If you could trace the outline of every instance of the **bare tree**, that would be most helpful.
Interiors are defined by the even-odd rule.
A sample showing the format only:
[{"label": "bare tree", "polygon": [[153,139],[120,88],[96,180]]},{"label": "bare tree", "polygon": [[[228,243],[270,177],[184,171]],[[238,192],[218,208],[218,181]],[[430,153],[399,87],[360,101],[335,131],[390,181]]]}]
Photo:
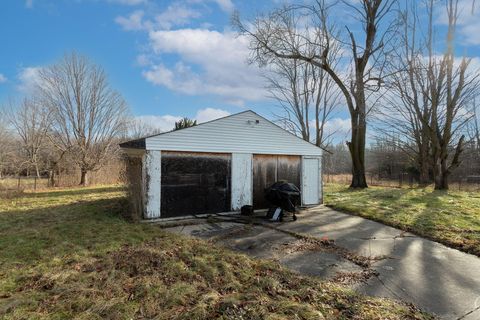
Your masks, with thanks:
[{"label": "bare tree", "polygon": [[9,169],[14,161],[15,151],[16,149],[14,145],[14,141],[13,137],[8,128],[8,122],[6,119],[5,110],[1,109],[0,112],[0,172],[0,179],[4,175],[5,171]]},{"label": "bare tree", "polygon": [[45,168],[48,172],[48,185],[52,187],[57,186],[56,176],[60,173],[60,168],[62,163],[67,157],[69,153],[69,149],[61,146],[60,140],[55,132],[51,130],[46,137],[48,137],[47,142],[42,150],[42,157],[45,163]]},{"label": "bare tree", "polygon": [[126,136],[123,138],[128,139],[136,139],[144,137],[158,134],[162,132],[159,128],[157,128],[151,124],[141,119],[137,118],[133,118],[128,121],[127,128]]},{"label": "bare tree", "polygon": [[110,87],[104,70],[99,66],[92,63],[85,57],[73,53],[66,56],[59,62],[40,71],[38,89],[42,102],[50,108],[52,116],[52,128],[49,139],[62,154],[68,151],[75,155],[73,159],[80,168],[81,172],[80,185],[88,184],[87,174],[100,168],[116,147],[117,139],[124,133],[126,126],[127,105],[121,95]]},{"label": "bare tree", "polygon": [[389,79],[390,93],[387,97],[387,111],[382,114],[390,130],[395,134],[402,133],[405,138],[402,145],[403,149],[415,157],[420,174],[420,182],[426,184],[429,180],[429,171],[433,171],[436,189],[448,189],[448,177],[460,164],[460,158],[465,145],[465,126],[472,118],[467,106],[478,88],[478,76],[469,69],[470,59],[464,57],[460,59],[455,57],[455,32],[458,15],[458,0],[445,0],[448,23],[446,38],[446,48],[444,54],[438,54],[435,50],[434,36],[436,32],[433,21],[438,1],[428,0],[420,7],[426,9],[427,31],[420,30],[417,11],[419,7],[417,1],[408,1],[402,16],[403,32],[399,35],[403,44],[396,52],[395,63],[391,64],[395,71]]},{"label": "bare tree", "polygon": [[479,105],[476,98],[474,98],[471,105],[471,112],[473,116],[473,120],[469,123],[468,132],[469,130],[470,140],[474,142],[473,143],[475,148],[479,154],[480,156],[480,110]]},{"label": "bare tree", "polygon": [[[385,19],[395,1],[391,0],[366,0],[353,4],[349,1],[341,1],[355,16],[361,25],[360,32],[353,31],[347,27],[343,37],[336,37],[337,33],[335,26],[329,19],[330,14],[329,9],[324,0],[316,0],[313,5],[290,6],[273,12],[265,17],[258,17],[253,23],[252,29],[242,24],[238,16],[234,18],[234,22],[242,34],[250,37],[253,60],[263,64],[277,58],[301,60],[309,63],[317,68],[324,70],[334,81],[343,95],[351,117],[351,141],[347,142],[352,160],[352,179],[351,188],[364,188],[368,186],[365,175],[365,152],[368,105],[368,90],[378,90],[382,84],[383,72],[383,64],[385,60],[385,50],[392,19]],[[351,66],[351,74],[346,76],[345,69],[335,67],[332,63],[332,45],[336,42],[340,43],[343,50],[348,51],[350,60],[347,64]],[[307,21],[301,29],[295,28],[295,22],[300,14]],[[337,1],[332,5],[338,5]]]},{"label": "bare tree", "polygon": [[[388,92],[383,98],[384,107],[375,114],[380,124],[377,128],[377,132],[389,138],[395,138],[402,150],[412,158],[418,171],[420,184],[425,185],[430,182],[430,173],[431,163],[429,155],[430,145],[430,139],[428,129],[428,119],[430,119],[431,113],[429,94],[425,87],[427,81],[426,77],[420,70],[425,53],[421,50],[429,45],[418,39],[423,38],[420,32],[416,1],[405,1],[405,8],[401,12],[399,19],[403,26],[398,31],[399,45],[393,51],[391,60],[388,65],[390,75],[387,82]],[[397,139],[400,135],[404,139]]]},{"label": "bare tree", "polygon": [[322,160],[324,173],[329,176],[325,177],[329,180],[330,175],[344,174],[349,172],[351,168],[351,157],[349,156],[349,152],[345,144],[342,143],[340,144],[333,145],[331,144],[326,147],[332,152],[325,153]]},{"label": "bare tree", "polygon": [[473,118],[466,108],[467,102],[473,98],[478,88],[478,74],[471,72],[469,67],[471,59],[464,57],[456,60],[455,53],[455,37],[458,14],[458,0],[445,0],[448,23],[446,38],[446,49],[443,55],[437,55],[433,48],[433,13],[435,4],[435,0],[428,0],[427,5],[429,20],[429,27],[427,45],[428,52],[427,59],[418,59],[416,71],[417,79],[423,82],[423,95],[428,97],[429,111],[429,117],[422,117],[420,107],[414,105],[416,112],[424,125],[426,126],[430,141],[430,156],[432,163],[436,191],[448,189],[448,177],[460,164],[460,157],[464,149],[465,141],[464,129],[466,124]]},{"label": "bare tree", "polygon": [[[313,142],[318,146],[326,146],[330,137],[333,133],[326,134],[324,130],[325,125],[335,108],[339,103],[340,94],[333,81],[324,70],[316,67],[309,63],[302,60],[275,58],[270,63],[270,71],[265,76],[268,82],[268,89],[272,98],[276,100],[282,109],[282,114],[277,116],[284,125],[292,132],[301,136],[304,140]],[[335,45],[332,49],[332,59],[338,63],[339,59],[339,46]],[[311,137],[312,125],[313,123],[314,136]]]},{"label": "bare tree", "polygon": [[7,114],[7,118],[9,123],[13,129],[21,144],[20,146],[21,152],[24,156],[25,160],[25,166],[28,170],[30,166],[34,168],[36,176],[40,178],[40,153],[43,147],[45,146],[47,138],[47,133],[50,127],[51,119],[49,110],[43,107],[37,100],[30,98],[24,98],[18,106],[11,102],[10,110]]}]

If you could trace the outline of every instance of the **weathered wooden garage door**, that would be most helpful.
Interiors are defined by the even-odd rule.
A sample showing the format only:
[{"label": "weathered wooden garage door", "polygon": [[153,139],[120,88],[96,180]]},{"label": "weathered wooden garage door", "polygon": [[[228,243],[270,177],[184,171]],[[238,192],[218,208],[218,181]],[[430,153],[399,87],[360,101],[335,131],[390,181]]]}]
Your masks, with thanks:
[{"label": "weathered wooden garage door", "polygon": [[270,206],[264,197],[264,189],[279,180],[284,180],[294,184],[300,188],[301,162],[301,156],[277,155],[253,155],[253,204],[255,209],[264,209]]},{"label": "weathered wooden garage door", "polygon": [[226,212],[230,210],[231,185],[230,181],[231,159],[231,154],[194,153],[186,152],[162,152],[161,186],[161,218],[196,214]]}]

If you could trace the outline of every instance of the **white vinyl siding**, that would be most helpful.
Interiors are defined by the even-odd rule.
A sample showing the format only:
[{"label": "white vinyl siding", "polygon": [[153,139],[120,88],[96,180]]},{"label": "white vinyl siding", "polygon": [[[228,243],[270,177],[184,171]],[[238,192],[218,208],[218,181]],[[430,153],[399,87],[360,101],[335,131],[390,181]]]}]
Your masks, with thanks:
[{"label": "white vinyl siding", "polygon": [[322,150],[316,146],[299,138],[251,111],[246,111],[241,113],[209,122],[200,125],[155,136],[146,138],[146,150],[153,150],[180,151],[203,152],[230,153],[270,154],[301,155],[321,156]]}]

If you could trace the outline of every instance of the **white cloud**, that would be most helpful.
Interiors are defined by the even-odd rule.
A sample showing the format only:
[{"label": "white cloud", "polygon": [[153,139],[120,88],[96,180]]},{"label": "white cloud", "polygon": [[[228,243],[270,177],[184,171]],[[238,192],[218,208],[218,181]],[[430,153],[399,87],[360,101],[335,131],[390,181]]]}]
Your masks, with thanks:
[{"label": "white cloud", "polygon": [[162,29],[169,29],[174,26],[178,26],[187,24],[193,19],[200,17],[201,13],[198,11],[180,4],[175,3],[167,7],[165,11],[155,16],[155,22],[158,27]]},{"label": "white cloud", "polygon": [[41,67],[26,67],[21,70],[18,75],[19,85],[17,86],[18,90],[19,90],[25,93],[30,93],[34,90],[35,86],[38,82],[39,78],[39,72],[41,69]]},{"label": "white cloud", "polygon": [[187,1],[191,4],[204,4],[208,2],[212,2],[217,4],[220,8],[222,10],[227,13],[229,13],[233,12],[234,8],[234,4],[233,4],[232,0],[189,0]]},{"label": "white cloud", "polygon": [[[203,61],[207,54],[213,61],[216,57],[221,58],[220,63],[226,60],[236,60],[244,57],[248,50],[245,45],[247,43],[242,43],[242,38],[236,38],[234,34],[222,33],[215,31],[204,29],[179,29],[181,30],[167,31],[163,30],[159,31],[150,32],[149,36],[151,41],[151,45],[156,53],[178,53],[183,55],[189,60],[194,62]],[[229,54],[222,59],[222,54]],[[211,55],[214,52],[214,56]]]},{"label": "white cloud", "polygon": [[213,108],[204,108],[206,109],[201,109],[197,111],[195,118],[199,124],[205,122],[224,117],[230,115],[230,112],[229,112],[225,110]]},{"label": "white cloud", "polygon": [[[143,76],[150,82],[156,85],[160,85],[164,86],[168,88],[174,88],[174,76],[173,72],[169,69],[162,65],[156,65],[149,70],[143,72]],[[178,87],[177,90],[182,91],[182,88]]]},{"label": "white cloud", "polygon": [[[459,32],[464,38],[465,44],[474,45],[480,45],[480,6],[478,5],[478,0],[460,0],[458,3],[458,11],[459,15],[457,23]],[[436,14],[438,18],[436,22],[444,25],[448,25],[448,18],[447,14],[446,7],[443,3],[439,3]],[[477,3],[473,3],[476,1]]]},{"label": "white cloud", "polygon": [[8,80],[4,75],[0,73],[0,84],[3,83],[4,83]]},{"label": "white cloud", "polygon": [[127,17],[119,16],[115,18],[115,22],[120,25],[121,25],[124,30],[128,31],[149,30],[167,30],[172,28],[175,26],[180,26],[188,24],[194,19],[199,18],[201,15],[200,11],[194,9],[178,3],[170,4],[163,12],[152,16],[149,20],[145,18],[146,13],[142,10],[137,10],[131,13]]},{"label": "white cloud", "polygon": [[151,64],[151,61],[148,55],[144,54],[139,54],[136,58],[136,64],[143,67],[147,66]]},{"label": "white cloud", "polygon": [[[144,124],[152,128],[159,129],[163,132],[170,131],[175,127],[175,123],[183,118],[183,116],[165,115],[144,115],[140,116],[136,116],[135,119],[139,123]],[[229,112],[221,109],[211,108],[204,108],[197,111],[194,119],[196,119],[198,123],[202,123],[230,115]]]},{"label": "white cloud", "polygon": [[143,72],[144,77],[153,84],[164,86],[172,90],[191,95],[210,94],[217,95],[240,104],[238,100],[261,100],[266,97],[263,80],[257,67],[248,64],[247,59],[249,55],[248,40],[243,37],[238,37],[233,33],[227,31],[222,33],[217,31],[202,29],[180,29],[171,31],[165,30],[149,32],[151,48],[156,55],[169,54],[175,54],[179,56],[179,61],[172,67],[159,64]]},{"label": "white cloud", "polygon": [[[477,77],[480,72],[480,57],[469,57],[470,60],[466,74],[470,77]],[[460,57],[456,57],[454,67],[458,68],[461,62],[462,58]]]},{"label": "white cloud", "polygon": [[234,8],[234,6],[231,0],[214,0],[220,7],[223,11],[228,12],[232,12]]},{"label": "white cloud", "polygon": [[170,115],[157,116],[155,115],[142,115],[144,116],[139,116],[135,117],[136,121],[138,121],[138,122],[146,125],[153,128],[159,129],[163,132],[172,130],[174,127],[176,122],[182,119],[182,117]]},{"label": "white cloud", "polygon": [[131,31],[141,30],[145,28],[145,26],[142,20],[144,15],[144,13],[142,10],[138,10],[133,12],[127,17],[119,16],[115,18],[115,22],[120,25],[121,25],[124,30]]},{"label": "white cloud", "polygon": [[[346,119],[337,117],[338,118],[333,118],[326,121],[324,125],[324,130],[323,135],[325,144],[333,143],[334,144],[341,143],[344,141],[349,140],[349,136],[351,132],[351,122],[349,118]],[[316,125],[315,120],[310,120],[309,123],[310,127],[310,131],[311,137],[315,137],[315,131]]]},{"label": "white cloud", "polygon": [[[205,26],[199,28],[184,28],[196,19],[201,17],[207,3],[216,3],[223,11],[228,12],[233,10],[234,6],[231,0],[181,0],[171,4],[160,13],[149,10],[138,10],[131,13],[127,16],[119,16],[114,20],[125,30],[140,30],[148,32],[149,40],[148,45],[144,47],[143,52],[137,56],[136,64],[143,67],[142,75],[148,81],[155,85],[165,87],[173,91],[189,95],[214,95],[222,97],[228,104],[244,106],[246,100],[251,101],[258,101],[266,98],[263,79],[259,68],[247,63],[250,52],[247,39],[227,30],[223,32],[210,30]],[[168,60],[164,60],[165,55],[169,55]]]},{"label": "white cloud", "polygon": [[341,140],[345,140],[350,133],[351,129],[351,123],[350,119],[334,118],[327,121],[324,126],[324,136],[333,136],[337,139]]},{"label": "white cloud", "polygon": [[134,5],[138,5],[142,4],[147,3],[147,0],[106,0],[109,2],[118,4],[134,6]]}]

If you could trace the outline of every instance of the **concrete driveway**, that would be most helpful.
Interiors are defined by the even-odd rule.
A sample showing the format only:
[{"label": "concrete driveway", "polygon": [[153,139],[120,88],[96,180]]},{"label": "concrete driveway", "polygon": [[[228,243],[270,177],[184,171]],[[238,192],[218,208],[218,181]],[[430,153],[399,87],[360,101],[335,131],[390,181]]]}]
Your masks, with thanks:
[{"label": "concrete driveway", "polygon": [[[300,273],[341,281],[345,280],[345,275],[357,275],[352,278],[362,280],[346,282],[355,289],[369,295],[399,299],[411,303],[444,319],[455,319],[476,320],[480,319],[480,258],[447,247],[443,245],[370,220],[338,212],[326,207],[321,206],[301,213],[297,222],[271,223],[266,226],[248,226],[234,222],[224,222],[208,223],[191,226],[179,226],[166,229],[171,231],[214,240],[226,246],[260,258],[271,258]],[[303,242],[296,235],[334,240],[336,248],[317,246]],[[366,258],[373,258],[367,268],[342,250],[343,249]],[[367,275],[363,281],[361,275]]]}]

